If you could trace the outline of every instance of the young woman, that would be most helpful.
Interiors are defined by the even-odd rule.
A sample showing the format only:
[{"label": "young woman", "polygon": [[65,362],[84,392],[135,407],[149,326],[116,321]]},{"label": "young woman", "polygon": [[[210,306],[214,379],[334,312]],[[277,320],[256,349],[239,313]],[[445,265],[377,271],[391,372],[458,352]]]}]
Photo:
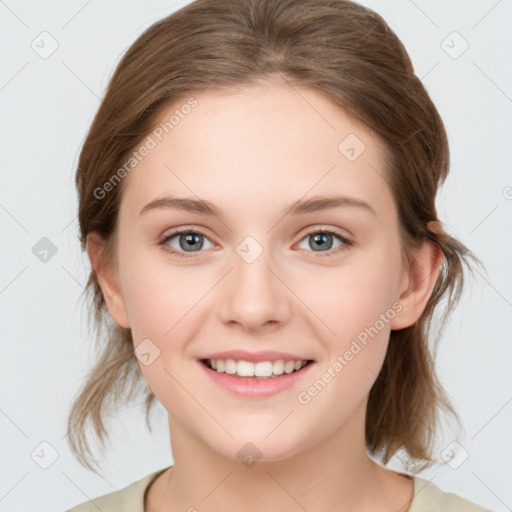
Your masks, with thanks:
[{"label": "young woman", "polygon": [[72,508],[70,512],[106,511],[347,511],[370,512],[481,511],[486,510],[456,495],[445,493],[428,480],[384,467],[400,449],[416,472],[441,459],[432,437],[442,411],[457,417],[435,374],[431,320],[442,299],[446,304],[444,320],[459,298],[463,283],[463,267],[474,254],[444,230],[435,210],[436,193],[450,168],[447,138],[440,116],[414,71],[404,46],[379,15],[348,0],[197,0],[148,28],[128,50],[116,70],[84,144],[77,171],[81,241],[93,264],[88,286],[101,353],[69,416],[69,441],[80,462],[93,468],[85,428],[91,422],[102,442],[108,434],[102,421],[117,404],[132,399],[139,383],[144,385],[148,413],[156,398],[168,412],[173,464],[119,490]]}]

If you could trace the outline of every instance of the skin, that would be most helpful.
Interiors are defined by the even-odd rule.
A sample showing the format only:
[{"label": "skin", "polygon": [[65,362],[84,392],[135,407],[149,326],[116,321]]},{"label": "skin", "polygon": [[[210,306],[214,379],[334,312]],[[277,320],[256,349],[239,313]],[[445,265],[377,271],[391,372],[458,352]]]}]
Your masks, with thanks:
[{"label": "skin", "polygon": [[[269,80],[248,88],[197,94],[198,105],[127,175],[120,208],[116,258],[101,262],[102,240],[94,233],[89,234],[88,251],[100,283],[110,315],[119,326],[131,328],[135,347],[148,337],[161,353],[149,366],[138,363],[148,385],[168,412],[174,466],[155,480],[146,494],[145,510],[258,511],[407,511],[414,492],[412,479],[381,466],[367,456],[364,437],[365,414],[368,395],[382,365],[391,330],[410,326],[421,316],[437,278],[442,256],[429,241],[424,243],[408,268],[401,259],[397,212],[390,188],[382,178],[386,172],[382,141],[315,91]],[[209,352],[243,348],[251,351],[270,350],[289,351],[316,360],[308,378],[273,397],[254,399],[237,397],[211,383],[196,360]],[[374,324],[395,303],[403,307],[307,406],[297,402],[297,392],[307,390],[365,328]],[[282,216],[283,209],[296,200],[331,194],[352,196],[370,203],[376,216],[356,207]],[[138,215],[144,204],[166,195],[206,199],[223,209],[225,218],[162,208]],[[179,226],[199,230],[206,235],[201,250],[182,250],[186,257],[173,256],[157,241]],[[341,252],[334,252],[342,242],[332,237],[332,248],[317,249],[307,229],[331,229],[354,241]],[[341,141],[354,132],[367,147],[355,161],[350,161],[337,149]],[[246,236],[255,237],[264,252],[250,265],[235,250]],[[263,456],[253,467],[246,467],[236,456],[248,440],[258,448]],[[166,245],[180,251],[179,235]],[[168,119],[175,105],[160,118]]]}]

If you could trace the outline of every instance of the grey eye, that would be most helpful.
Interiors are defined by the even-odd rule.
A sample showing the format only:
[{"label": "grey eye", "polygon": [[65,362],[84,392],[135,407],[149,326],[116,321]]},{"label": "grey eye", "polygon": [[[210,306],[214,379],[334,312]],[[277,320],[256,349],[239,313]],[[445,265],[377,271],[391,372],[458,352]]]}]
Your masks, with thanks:
[{"label": "grey eye", "polygon": [[[332,233],[320,231],[319,232],[311,233],[305,236],[302,240],[309,242],[310,246],[314,248],[314,252],[323,252],[322,249],[325,251],[341,246],[342,244],[340,237]],[[339,245],[333,248],[333,239],[338,238],[340,241]]]},{"label": "grey eye", "polygon": [[[203,248],[205,241],[211,243],[206,236],[200,233],[192,232],[187,232],[183,233],[178,233],[171,235],[168,239],[168,244],[174,249],[178,251],[181,250],[185,252],[199,252]],[[178,246],[176,246],[175,240],[172,239],[177,239]]]}]

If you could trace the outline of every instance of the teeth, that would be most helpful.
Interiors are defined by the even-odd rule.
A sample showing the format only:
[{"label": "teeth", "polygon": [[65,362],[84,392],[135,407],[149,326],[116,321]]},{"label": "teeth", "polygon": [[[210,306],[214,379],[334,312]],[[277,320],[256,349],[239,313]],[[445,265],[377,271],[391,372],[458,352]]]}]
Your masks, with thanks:
[{"label": "teeth", "polygon": [[[224,371],[228,374],[233,374],[237,372],[237,365],[235,361],[231,359],[224,361]],[[221,364],[222,366],[222,360],[221,362],[220,360]],[[217,370],[220,371],[222,370]]]},{"label": "teeth", "polygon": [[295,363],[292,361],[287,361],[284,366],[284,371],[288,374],[293,372],[294,370]]},{"label": "teeth", "polygon": [[271,378],[274,376],[278,376],[284,373],[289,374],[300,369],[307,364],[307,360],[297,361],[284,361],[284,360],[252,362],[243,360],[236,361],[233,359],[222,360],[222,359],[207,360],[208,365],[213,369],[220,373],[235,374],[241,377]]}]

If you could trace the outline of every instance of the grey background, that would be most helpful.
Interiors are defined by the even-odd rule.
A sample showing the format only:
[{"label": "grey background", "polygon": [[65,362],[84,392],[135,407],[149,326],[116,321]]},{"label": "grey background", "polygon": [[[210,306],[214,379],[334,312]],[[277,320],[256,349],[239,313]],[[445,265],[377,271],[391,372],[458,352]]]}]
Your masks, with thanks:
[{"label": "grey background", "polygon": [[[66,420],[71,401],[94,355],[86,327],[85,309],[79,299],[89,271],[89,263],[79,246],[74,174],[79,150],[114,68],[122,54],[145,28],[188,2],[149,1],[71,1],[33,2],[0,0],[0,38],[2,61],[0,80],[1,136],[0,168],[3,176],[0,191],[1,244],[0,259],[0,304],[2,401],[0,411],[2,477],[0,481],[0,511],[61,510],[104,493],[109,493],[172,463],[166,410],[158,403],[153,436],[146,429],[141,408],[126,409],[112,425],[111,449],[103,463],[104,479],[84,469],[72,456],[66,441]],[[512,378],[511,374],[512,282],[511,261],[512,249],[512,122],[512,1],[375,0],[360,2],[379,12],[403,41],[422,80],[445,121],[451,147],[452,171],[438,199],[439,216],[453,234],[471,248],[489,270],[470,281],[441,341],[438,364],[442,381],[457,407],[467,432],[455,459],[421,474],[443,489],[460,495],[496,511],[512,510]],[[43,263],[35,254],[46,236],[55,248]],[[40,54],[51,49],[53,39],[59,46],[51,56]],[[443,447],[454,440],[447,434]],[[396,457],[392,464],[399,469],[400,462]]]}]

